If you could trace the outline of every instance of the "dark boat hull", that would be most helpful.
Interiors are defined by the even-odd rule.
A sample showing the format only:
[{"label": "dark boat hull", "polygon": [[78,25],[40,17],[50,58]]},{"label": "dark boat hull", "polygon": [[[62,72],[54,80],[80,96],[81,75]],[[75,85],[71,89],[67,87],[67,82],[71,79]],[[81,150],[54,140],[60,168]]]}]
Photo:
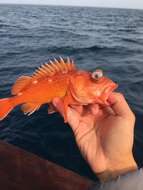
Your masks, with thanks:
[{"label": "dark boat hull", "polygon": [[77,174],[62,167],[50,162],[47,160],[42,159],[35,155],[25,151],[12,145],[6,143],[2,141],[0,141],[0,189],[5,190],[74,190],[85,190],[92,186],[94,182],[90,180],[80,176]]}]

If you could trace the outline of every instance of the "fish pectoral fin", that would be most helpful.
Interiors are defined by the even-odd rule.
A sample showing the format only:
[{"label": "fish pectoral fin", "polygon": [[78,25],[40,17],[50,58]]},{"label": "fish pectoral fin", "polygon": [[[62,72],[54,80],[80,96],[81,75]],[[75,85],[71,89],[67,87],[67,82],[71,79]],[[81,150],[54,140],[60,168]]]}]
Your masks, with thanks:
[{"label": "fish pectoral fin", "polygon": [[49,103],[48,106],[48,114],[51,114],[57,112],[56,108],[54,107],[52,103]]},{"label": "fish pectoral fin", "polygon": [[22,105],[21,108],[25,115],[27,114],[28,116],[35,112],[36,111],[40,108],[41,104],[37,103],[26,103]]},{"label": "fish pectoral fin", "polygon": [[31,83],[31,80],[32,78],[28,76],[22,76],[18,78],[15,83],[12,87],[11,91],[12,95],[15,95],[22,91],[25,87]]}]

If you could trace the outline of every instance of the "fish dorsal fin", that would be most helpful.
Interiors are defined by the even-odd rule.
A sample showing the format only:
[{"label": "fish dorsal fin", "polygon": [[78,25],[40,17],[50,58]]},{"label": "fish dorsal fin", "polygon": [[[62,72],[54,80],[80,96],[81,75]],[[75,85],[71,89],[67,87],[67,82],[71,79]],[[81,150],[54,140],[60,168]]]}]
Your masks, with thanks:
[{"label": "fish dorsal fin", "polygon": [[22,76],[18,78],[13,86],[12,85],[12,90],[11,91],[12,95],[15,95],[22,91],[27,85],[31,83],[31,79],[33,79],[29,76]]},{"label": "fish dorsal fin", "polygon": [[72,60],[68,58],[65,61],[64,59],[60,57],[60,59],[59,60],[55,59],[52,61],[50,60],[49,62],[42,65],[36,70],[32,76],[32,78],[36,78],[35,79],[46,77],[49,76],[49,77],[54,75],[58,73],[69,73],[67,72],[72,71],[76,69],[75,65],[73,61],[74,60]]}]

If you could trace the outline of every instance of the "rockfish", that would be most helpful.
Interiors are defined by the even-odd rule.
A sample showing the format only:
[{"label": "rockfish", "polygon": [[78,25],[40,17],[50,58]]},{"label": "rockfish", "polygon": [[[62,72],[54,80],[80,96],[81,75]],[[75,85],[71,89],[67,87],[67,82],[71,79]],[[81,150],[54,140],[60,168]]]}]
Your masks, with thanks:
[{"label": "rockfish", "polygon": [[20,76],[12,87],[11,94],[13,95],[12,97],[0,99],[0,120],[4,119],[13,108],[18,105],[22,105],[21,107],[24,114],[30,115],[39,109],[43,104],[49,104],[48,112],[51,113],[56,111],[56,108],[53,106],[52,101],[56,96],[62,98],[64,107],[64,121],[67,122],[67,109],[69,105],[86,105],[95,103],[103,105],[108,105],[108,100],[107,102],[108,97],[113,90],[117,88],[117,84],[110,79],[103,75],[102,70],[98,69],[93,72],[82,70],[77,69],[73,61],[69,58],[65,59],[60,58],[59,60],[55,59],[54,60],[42,65],[35,71],[33,75],[29,76]]}]

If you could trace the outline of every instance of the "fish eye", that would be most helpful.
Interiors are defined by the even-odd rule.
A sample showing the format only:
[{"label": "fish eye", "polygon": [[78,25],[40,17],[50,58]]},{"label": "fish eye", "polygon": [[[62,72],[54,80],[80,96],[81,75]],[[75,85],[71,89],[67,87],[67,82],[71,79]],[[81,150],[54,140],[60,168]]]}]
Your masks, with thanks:
[{"label": "fish eye", "polygon": [[100,69],[98,69],[94,71],[91,76],[92,76],[93,79],[97,80],[102,77],[103,77],[103,71]]}]

